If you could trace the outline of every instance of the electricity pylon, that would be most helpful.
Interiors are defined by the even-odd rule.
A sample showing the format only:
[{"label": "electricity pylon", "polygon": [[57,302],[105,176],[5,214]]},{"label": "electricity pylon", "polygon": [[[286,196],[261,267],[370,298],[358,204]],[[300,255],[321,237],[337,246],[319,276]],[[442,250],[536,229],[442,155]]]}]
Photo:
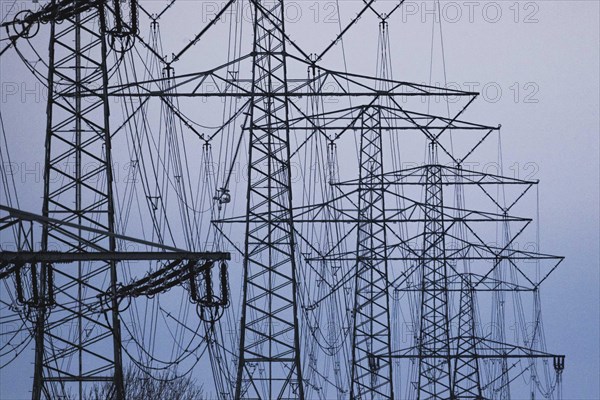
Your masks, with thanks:
[{"label": "electricity pylon", "polygon": [[296,299],[296,256],[293,227],[291,218],[292,196],[290,164],[288,90],[283,0],[272,3],[253,2],[254,16],[254,35],[252,93],[249,123],[246,129],[249,134],[249,156],[246,225],[246,239],[244,253],[244,284],[241,335],[235,397],[253,399],[304,399],[300,354],[299,328]]}]

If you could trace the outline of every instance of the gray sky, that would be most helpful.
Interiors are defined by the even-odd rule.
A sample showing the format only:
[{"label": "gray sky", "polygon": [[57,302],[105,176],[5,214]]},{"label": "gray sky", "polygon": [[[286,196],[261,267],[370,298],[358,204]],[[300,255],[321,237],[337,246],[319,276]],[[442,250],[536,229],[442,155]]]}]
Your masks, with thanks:
[{"label": "gray sky", "polygon": [[[599,86],[599,6],[597,1],[552,1],[442,2],[444,49],[447,83],[463,90],[482,91],[482,97],[471,107],[470,119],[492,125],[501,124],[504,164],[521,177],[540,179],[540,209],[541,251],[565,256],[566,260],[543,286],[542,293],[546,339],[550,351],[567,354],[563,395],[567,399],[600,399],[600,369],[599,180]],[[18,167],[16,178],[22,208],[36,212],[41,210],[45,93],[12,49],[0,58],[0,107],[6,130],[11,158]],[[425,83],[429,80],[432,10],[431,2],[406,2],[404,10],[389,22],[395,79]],[[323,49],[339,31],[335,1],[305,1],[289,2],[288,31],[292,38],[309,53]],[[162,26],[165,54],[171,54],[187,43],[212,12],[214,3],[185,1]],[[372,19],[364,18],[344,42],[349,70],[364,73],[374,73],[378,24]],[[25,352],[9,369],[0,369],[0,399],[26,399],[30,388],[32,353]],[[216,33],[198,52],[192,64],[176,65],[178,74],[209,66],[222,55],[224,36]],[[358,9],[360,1],[339,1],[342,26]],[[48,29],[44,26],[33,42],[43,58],[46,53]],[[12,0],[0,0],[1,19],[13,17]],[[340,52],[336,49],[329,62],[340,68]],[[160,9],[164,1],[148,1],[148,8]],[[17,1],[17,8],[25,9],[33,5],[27,1]],[[395,3],[387,0],[378,3],[384,10]],[[209,125],[211,116],[195,116]],[[314,21],[319,22],[320,29],[312,28]],[[0,204],[5,202],[4,193],[0,194]]]}]

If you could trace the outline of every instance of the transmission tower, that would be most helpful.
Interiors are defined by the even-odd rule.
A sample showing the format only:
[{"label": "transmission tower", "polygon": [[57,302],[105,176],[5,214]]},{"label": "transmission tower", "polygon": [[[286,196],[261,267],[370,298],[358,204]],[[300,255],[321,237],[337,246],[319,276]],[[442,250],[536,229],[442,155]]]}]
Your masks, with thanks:
[{"label": "transmission tower", "polygon": [[[384,355],[391,353],[391,332],[388,287],[389,283],[387,231],[385,193],[383,178],[383,133],[385,122],[380,103],[387,103],[377,98],[372,105],[364,108],[361,115],[358,199],[357,265],[355,275],[355,293],[353,343],[352,376],[351,398],[376,399],[394,399],[392,364],[390,359]],[[380,24],[380,38],[378,46],[378,66],[377,77],[382,80],[382,89],[389,89],[384,81],[389,79],[389,42],[387,23],[384,19]]]},{"label": "transmission tower", "polygon": [[441,168],[437,163],[437,145],[432,142],[429,154],[429,164],[426,168],[425,193],[425,213],[422,271],[421,283],[422,287],[421,312],[419,344],[419,375],[418,398],[453,398],[451,383],[450,342],[448,311],[448,294],[447,283],[448,269],[445,258],[446,252],[444,231]]},{"label": "transmission tower", "polygon": [[[109,233],[115,233],[115,225],[108,97],[105,92],[83,101],[82,95],[92,85],[108,86],[107,66],[106,19],[104,5],[94,5],[85,15],[80,12],[62,14],[59,7],[58,19],[50,20],[51,27],[49,69],[48,81],[49,85],[44,183],[43,216],[96,228]],[[111,292],[115,294],[118,278],[115,260],[91,267],[83,262],[78,262],[75,270],[70,266],[64,269],[45,263],[41,265],[39,277],[39,310],[36,325],[36,348],[33,398],[67,396],[67,382],[77,383],[78,397],[83,398],[83,382],[113,381],[116,398],[124,398],[124,392],[120,324],[116,299],[110,302],[110,308],[105,311],[107,318],[92,319],[87,316],[84,303],[86,298],[95,297],[103,293],[107,281]],[[84,233],[78,230],[72,237],[64,236],[55,227],[47,226],[42,231],[42,251],[49,251],[55,243],[60,243],[61,250],[67,252],[86,252],[92,250],[116,252],[115,238],[104,234],[96,234],[83,241]],[[59,332],[67,324],[76,324],[76,335],[64,335]],[[75,351],[78,360],[72,364],[66,361]],[[57,293],[55,287],[66,288]],[[106,352],[107,341],[108,347],[113,351]]]},{"label": "transmission tower", "polygon": [[[47,119],[45,148],[43,208],[40,216],[4,207],[1,211],[8,212],[0,231],[14,225],[22,227],[26,221],[41,224],[41,251],[2,252],[3,277],[14,275],[17,282],[27,282],[32,286],[29,291],[17,286],[18,300],[34,311],[35,356],[32,399],[77,397],[82,399],[90,395],[89,388],[109,384],[108,397],[125,399],[123,375],[122,344],[118,303],[125,297],[156,294],[182,282],[188,283],[193,293],[197,277],[210,271],[213,261],[229,258],[225,253],[205,253],[181,252],[177,249],[116,234],[113,189],[111,134],[109,127],[108,71],[107,64],[109,46],[127,51],[137,30],[137,5],[116,1],[111,6],[105,1],[87,2],[65,0],[51,2],[36,12],[28,12],[7,25],[16,31],[10,42],[14,45],[19,37],[29,37],[36,33],[38,24],[50,23]],[[142,261],[172,260],[166,268],[117,290],[119,279],[116,263],[123,260]],[[118,252],[117,239],[159,248],[160,252]],[[111,17],[114,24],[110,29],[106,24]]]},{"label": "transmission tower", "polygon": [[473,289],[470,275],[466,275],[462,283],[462,289],[460,293],[459,319],[458,323],[457,354],[452,381],[453,386],[452,391],[457,399],[482,399],[481,378],[477,357],[475,315],[475,293]]},{"label": "transmission tower", "polygon": [[244,285],[241,336],[235,398],[264,399],[304,399],[301,365],[296,295],[296,262],[294,233],[291,217],[292,198],[288,120],[289,115],[287,95],[288,90],[283,0],[279,0],[270,5],[258,1],[253,3],[254,17],[254,37],[252,93],[248,131],[249,135],[249,156],[245,250],[244,255]]},{"label": "transmission tower", "polygon": [[381,110],[375,107],[365,109],[361,118],[360,161],[360,175],[358,211],[359,222],[357,240],[357,258],[355,292],[352,374],[352,385],[351,398],[393,398],[391,364],[388,357],[379,357],[390,353],[390,325],[389,316],[387,248],[386,232],[387,226],[384,221],[385,204],[382,178]]},{"label": "transmission tower", "polygon": [[[152,46],[144,43],[137,33],[138,2],[62,0],[15,20],[11,47],[19,38],[32,36],[39,22],[51,23],[43,209],[41,217],[1,206],[0,231],[16,224],[22,237],[29,222],[42,228],[42,249],[35,253],[28,244],[17,252],[1,252],[0,279],[15,279],[19,301],[35,311],[34,332],[36,346],[33,398],[86,397],[88,385],[109,384],[111,398],[124,399],[120,301],[141,296],[151,296],[183,284],[207,333],[198,340],[206,341],[217,390],[222,399],[289,399],[328,398],[327,386],[334,387],[337,399],[457,399],[510,398],[517,361],[535,378],[536,359],[553,360],[559,386],[565,356],[547,352],[537,333],[520,333],[520,340],[511,343],[506,333],[504,304],[510,296],[519,311],[521,293],[533,293],[539,314],[539,287],[563,258],[515,248],[515,241],[532,219],[513,215],[513,208],[537,182],[465,170],[464,165],[500,127],[467,122],[462,116],[478,94],[392,79],[387,19],[403,4],[401,0],[387,13],[379,12],[370,0],[321,53],[307,54],[286,34],[284,0],[269,2],[252,0],[252,48],[245,56],[237,46],[223,65],[177,76],[172,65],[197,44],[236,1],[230,0],[200,32],[168,61],[159,45],[158,20],[175,2],[156,15],[143,10],[152,22]],[[233,165],[247,142],[247,185],[236,194],[245,201],[244,210],[221,211],[233,198],[228,175],[216,189],[211,219],[219,238],[234,243],[223,227],[231,222],[243,227],[243,239],[238,317],[219,320],[230,300],[226,266],[219,269],[222,299],[214,293],[211,270],[229,254],[190,252],[117,234],[109,99],[136,97],[141,107],[124,107],[125,123],[148,114],[135,115],[149,97],[159,99],[172,138],[182,124],[202,140],[206,166],[212,162],[211,141],[226,130],[236,140],[227,159]],[[378,68],[375,77],[327,69],[322,60],[362,18],[373,13],[379,22]],[[310,143],[327,152],[328,172],[320,193],[298,191],[292,180],[292,160],[308,163],[300,156]],[[126,54],[135,40],[145,46],[152,61],[146,80],[110,82],[108,60],[111,53]],[[178,104],[180,98],[231,99],[221,127],[213,128],[186,117]],[[415,133],[426,147],[424,165],[404,169],[386,159],[388,152],[400,152],[406,132]],[[181,181],[185,168],[173,168],[189,248],[199,243],[197,210],[189,204]],[[356,173],[342,181],[335,148],[347,138],[358,139]],[[126,281],[118,263],[128,260],[166,261],[143,278]],[[401,312],[417,325],[408,346],[394,340]],[[479,299],[489,292],[493,331],[486,335],[480,330]],[[430,99],[459,99],[458,111],[442,116],[428,110]],[[156,248],[158,252],[122,252],[120,244],[129,241]],[[493,203],[469,205],[464,187]],[[464,134],[471,138],[465,152],[454,149],[455,138]],[[227,348],[222,331],[233,326],[236,346]],[[144,195],[156,212],[164,191]],[[491,244],[484,236],[500,226],[501,244]],[[510,200],[504,192],[508,186],[522,191]],[[223,84],[216,92],[206,87],[206,82]],[[524,260],[536,266],[529,270],[518,263]],[[67,336],[61,333],[65,326],[73,327]],[[243,66],[251,78],[240,75]],[[329,327],[317,326],[328,318]],[[300,70],[309,76],[292,76]]]}]

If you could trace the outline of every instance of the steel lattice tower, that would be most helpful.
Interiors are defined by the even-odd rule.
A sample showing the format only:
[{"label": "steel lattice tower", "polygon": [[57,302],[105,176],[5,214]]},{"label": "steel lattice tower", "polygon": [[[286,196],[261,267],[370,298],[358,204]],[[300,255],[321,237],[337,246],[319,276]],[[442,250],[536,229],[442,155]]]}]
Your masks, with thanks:
[{"label": "steel lattice tower", "polygon": [[[321,56],[307,56],[304,61],[286,52],[284,0],[266,3],[252,0],[253,32],[252,68],[251,88],[246,90],[229,67],[237,61],[200,73],[154,81],[163,84],[160,90],[139,94],[167,98],[174,86],[182,96],[230,96],[250,98],[242,130],[249,146],[245,214],[227,221],[245,223],[240,341],[230,381],[236,399],[304,399],[317,385],[319,363],[300,351],[300,330],[306,326],[298,307],[312,312],[324,299],[305,305],[296,280],[305,260],[353,265],[354,303],[345,309],[352,312],[351,354],[346,371],[351,382],[338,384],[338,398],[348,391],[351,399],[395,398],[401,391],[391,383],[400,373],[392,368],[393,359],[409,359],[419,370],[409,383],[417,399],[482,399],[483,391],[510,397],[507,358],[554,358],[555,370],[562,371],[565,357],[549,354],[530,345],[507,344],[503,325],[490,340],[476,333],[476,290],[494,292],[495,319],[504,323],[504,291],[537,291],[541,279],[527,280],[531,287],[506,278],[516,260],[558,260],[563,258],[511,249],[510,244],[521,232],[510,236],[508,223],[529,223],[527,219],[509,216],[510,204],[501,214],[444,205],[444,189],[451,185],[471,185],[483,189],[485,185],[524,185],[523,195],[535,182],[462,171],[461,163],[497,128],[457,120],[476,94],[393,81],[389,69],[389,39],[382,19],[382,57],[377,78],[317,69]],[[80,398],[85,398],[85,384],[110,383],[113,398],[124,399],[118,298],[159,292],[185,280],[198,303],[197,271],[205,273],[207,298],[213,298],[210,276],[211,261],[198,268],[196,256],[181,256],[149,277],[119,288],[117,265],[120,256],[116,240],[108,98],[132,94],[125,89],[145,82],[109,87],[107,60],[109,39],[128,27],[120,22],[119,0],[88,3],[66,0],[67,5],[87,4],[85,10],[52,14],[51,27],[44,190],[42,251],[47,257],[58,245],[62,257],[100,251],[107,258],[78,258],[62,265],[47,259],[31,269],[32,297],[29,302],[37,311],[35,326],[36,354],[33,399],[69,396],[75,384]],[[305,125],[326,136],[332,149],[343,132],[360,132],[358,178],[333,184],[352,189],[321,204],[293,208],[291,165],[291,132],[305,132]],[[396,134],[404,130],[422,131],[429,146],[426,166],[391,172],[384,169],[382,132]],[[390,292],[416,293],[417,305],[409,305],[419,324],[413,347],[404,349],[391,341]],[[308,241],[293,225],[351,223],[357,235],[340,237],[330,250],[303,255],[295,240]],[[453,118],[409,111],[398,103],[403,96],[452,96],[472,98]],[[506,226],[503,248],[480,243],[477,236],[454,237],[448,232],[455,225],[474,222],[505,222]],[[460,130],[482,132],[480,140],[462,157],[444,148],[443,133]],[[425,197],[403,198],[409,205],[390,208],[394,185],[419,185]],[[297,87],[288,87],[288,61],[313,69],[313,77]],[[350,98],[350,108],[318,110],[328,82],[336,87],[329,95]],[[456,271],[457,260],[493,261],[493,266],[477,273]],[[210,93],[199,82],[224,74],[230,87],[220,94]],[[298,107],[294,100],[310,94],[317,110],[293,119],[289,114]],[[395,234],[391,224],[418,226],[416,236]],[[388,275],[388,269],[405,262],[406,267],[393,282]],[[115,30],[108,29],[105,13],[115,13]],[[456,166],[447,167],[437,158],[444,152]],[[487,378],[484,360],[497,364]],[[325,209],[320,220],[311,217],[312,210]],[[70,324],[74,329],[66,336],[60,330]],[[348,28],[372,5],[370,1]],[[342,242],[350,236],[352,251]],[[346,290],[346,285],[337,285],[330,290]],[[450,329],[453,321],[458,321],[458,329]],[[177,82],[184,79],[193,89]],[[231,2],[215,17],[217,21]]]},{"label": "steel lattice tower", "polygon": [[361,116],[360,167],[360,181],[358,189],[358,228],[356,256],[354,321],[351,398],[371,399],[376,398],[393,398],[391,362],[387,356],[390,352],[390,332],[388,286],[388,272],[385,212],[382,151],[382,117],[381,109],[375,106],[365,108]]},{"label": "steel lattice tower", "polygon": [[419,338],[418,344],[419,364],[418,399],[427,399],[453,398],[451,382],[450,342],[448,312],[448,294],[447,277],[448,271],[446,257],[443,206],[443,198],[441,174],[442,170],[441,166],[437,164],[437,147],[436,143],[431,143],[429,150],[429,164],[425,168],[425,215],[422,258],[421,265],[421,283],[422,287]]},{"label": "steel lattice tower", "polygon": [[[108,81],[106,61],[107,51],[104,6],[94,6],[87,14],[75,13],[59,22],[51,21],[49,84],[44,182],[43,216],[90,227],[109,233],[114,233],[114,205],[112,189],[113,175],[112,171],[108,97],[106,91]],[[122,373],[120,324],[116,299],[111,301],[97,318],[91,316],[85,306],[86,299],[95,298],[107,290],[115,293],[117,281],[116,263],[112,261],[95,264],[93,268],[85,262],[63,266],[41,264],[39,276],[39,311],[36,326],[36,351],[33,399],[52,398],[68,394],[68,382],[78,383],[79,398],[83,398],[83,382],[113,382],[116,398],[124,398]],[[61,226],[45,225],[42,238],[42,251],[56,250],[55,245],[65,252],[117,251],[114,237],[99,233],[82,240],[83,232],[74,230],[70,236],[58,231]],[[76,334],[64,335],[65,324],[75,324]],[[105,89],[96,95],[89,90],[97,85]],[[65,362],[77,353],[77,363]]]},{"label": "steel lattice tower", "polygon": [[477,338],[475,328],[475,319],[474,315],[475,309],[474,300],[475,292],[472,286],[471,277],[466,273],[461,284],[460,300],[457,345],[457,356],[454,366],[452,383],[454,396],[458,399],[482,399],[481,381],[477,353],[476,344]]},{"label": "steel lattice tower", "polygon": [[296,294],[296,259],[294,237],[291,218],[292,199],[288,118],[288,101],[285,95],[288,91],[283,9],[283,0],[278,0],[269,8],[258,1],[254,2],[254,36],[252,94],[250,110],[250,124],[246,129],[249,134],[249,156],[245,250],[244,255],[244,285],[241,335],[235,398],[283,399],[305,398],[301,372]]}]

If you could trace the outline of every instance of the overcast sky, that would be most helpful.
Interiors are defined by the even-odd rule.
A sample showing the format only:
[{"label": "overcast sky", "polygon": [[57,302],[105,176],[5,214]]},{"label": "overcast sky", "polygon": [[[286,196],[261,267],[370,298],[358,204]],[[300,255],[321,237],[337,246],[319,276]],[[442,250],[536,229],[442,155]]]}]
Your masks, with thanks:
[{"label": "overcast sky", "polygon": [[[448,82],[460,89],[482,91],[482,95],[472,108],[472,119],[492,125],[502,124],[504,162],[520,176],[540,180],[540,207],[541,251],[565,256],[566,260],[547,282],[542,291],[545,328],[550,351],[565,354],[564,399],[600,399],[600,353],[599,192],[600,82],[599,5],[597,1],[553,1],[442,1],[445,64]],[[17,187],[22,208],[41,213],[45,93],[11,49],[0,58],[0,107],[12,160],[17,166]],[[428,83],[432,24],[431,2],[406,2],[403,10],[389,22],[395,79]],[[290,1],[288,30],[293,39],[309,53],[319,51],[332,40],[339,29],[335,1]],[[214,12],[214,3],[187,1],[162,26],[165,54],[174,53],[189,41]],[[363,22],[344,43],[350,71],[373,73],[378,24]],[[27,398],[30,385],[32,353],[26,353],[8,369],[0,369],[0,396],[3,400]],[[15,9],[12,0],[0,0],[1,20],[13,18],[15,10],[33,6],[30,1],[18,1]],[[342,24],[355,14],[361,2],[341,0],[339,4]],[[48,27],[43,25],[33,44],[43,57],[47,51]],[[211,65],[213,59],[206,52],[195,61],[203,67]],[[166,1],[146,1],[148,8],[160,9]],[[220,55],[224,38],[216,35],[221,45],[206,45]],[[326,25],[319,33],[311,28],[314,21]],[[387,0],[378,2],[384,10],[394,2]],[[180,66],[178,73],[191,72],[188,64]],[[0,191],[0,204],[6,204],[5,194]]]}]

